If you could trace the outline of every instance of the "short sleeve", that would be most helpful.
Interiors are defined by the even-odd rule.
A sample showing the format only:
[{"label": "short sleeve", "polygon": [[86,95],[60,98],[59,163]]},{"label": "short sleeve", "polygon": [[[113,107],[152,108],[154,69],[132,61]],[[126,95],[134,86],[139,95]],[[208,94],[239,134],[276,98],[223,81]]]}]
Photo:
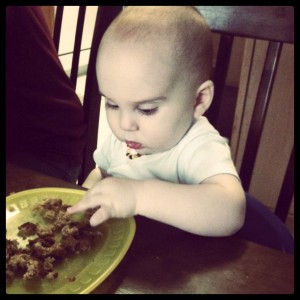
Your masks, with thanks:
[{"label": "short sleeve", "polygon": [[178,162],[178,174],[180,182],[186,184],[198,184],[209,177],[220,174],[231,174],[239,178],[236,169],[232,160],[230,148],[225,139],[221,136],[217,136],[209,139],[203,143],[197,143],[197,139],[190,142],[180,155]]}]

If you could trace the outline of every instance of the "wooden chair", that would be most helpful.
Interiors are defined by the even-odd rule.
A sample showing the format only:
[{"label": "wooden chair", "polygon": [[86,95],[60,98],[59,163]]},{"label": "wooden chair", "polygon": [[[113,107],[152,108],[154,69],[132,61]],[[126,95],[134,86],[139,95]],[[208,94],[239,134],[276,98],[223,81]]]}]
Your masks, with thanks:
[{"label": "wooden chair", "polygon": [[[265,60],[250,124],[240,170],[240,175],[245,191],[249,190],[251,180],[264,126],[265,119],[268,107],[271,97],[271,93],[283,43],[294,43],[294,11],[292,6],[197,6],[197,8],[206,19],[212,31],[220,34],[220,41],[219,48],[214,76],[214,82],[216,87],[216,91],[212,105],[208,111],[207,117],[223,135],[231,136],[235,117],[233,114],[231,119],[222,120],[220,113],[222,103],[232,47],[234,38],[240,36],[255,39],[265,40],[269,42],[268,48]],[[282,221],[286,220],[293,196],[294,190],[294,149],[292,148],[290,158],[277,204],[275,209],[275,213]],[[228,110],[234,111],[235,107],[229,105]]]},{"label": "wooden chair", "polygon": [[[240,175],[244,190],[248,192],[259,147],[273,84],[283,43],[294,43],[294,12],[292,6],[196,6],[207,21],[212,31],[221,35],[214,73],[215,91],[214,102],[206,114],[210,121],[219,131],[222,135],[226,135],[231,142],[232,129],[237,116],[235,112],[236,101],[231,101],[230,105],[226,102],[226,108],[229,118],[224,120],[222,106],[224,92],[226,88],[226,78],[229,66],[233,42],[236,37],[244,37],[269,41],[268,48],[252,116],[251,123],[247,136],[247,140],[240,170]],[[83,104],[88,128],[87,137],[87,144],[84,156],[83,171],[79,181],[79,185],[95,166],[92,155],[97,145],[97,138],[100,103],[100,96],[96,79],[95,64],[97,49],[103,34],[111,22],[122,9],[122,6],[101,6],[98,10],[87,75],[85,92]],[[284,222],[289,210],[294,191],[294,150],[292,150],[290,158],[275,211],[276,215]],[[71,75],[72,80],[76,83],[76,78],[85,7],[80,7],[79,14]],[[54,33],[54,40],[58,46],[59,36],[63,7],[58,6],[57,10]],[[243,116],[238,116],[241,120]]]},{"label": "wooden chair", "polygon": [[[289,6],[196,6],[207,21],[212,31],[220,34],[220,40],[214,74],[214,80],[216,91],[212,105],[208,111],[207,116],[213,125],[219,130],[221,134],[227,136],[231,142],[232,135],[236,120],[242,120],[245,110],[236,111],[237,102],[233,101],[223,104],[226,100],[224,96],[227,74],[229,67],[233,42],[236,37],[242,37],[267,41],[268,45],[257,93],[247,136],[239,174],[245,191],[248,192],[258,154],[259,146],[263,142],[261,138],[270,101],[275,77],[280,57],[282,47],[284,43],[294,43],[294,12],[293,7]],[[294,191],[294,148],[292,147],[290,157],[277,203],[274,212],[277,217],[258,200],[246,192],[246,200],[247,204],[245,225],[237,235],[241,236],[286,252],[293,253],[293,243],[287,229],[279,220],[285,223],[292,200]],[[224,114],[230,118],[223,119],[224,109],[236,113]],[[245,95],[247,98],[249,79],[248,78]],[[250,66],[254,63],[251,59]]]}]

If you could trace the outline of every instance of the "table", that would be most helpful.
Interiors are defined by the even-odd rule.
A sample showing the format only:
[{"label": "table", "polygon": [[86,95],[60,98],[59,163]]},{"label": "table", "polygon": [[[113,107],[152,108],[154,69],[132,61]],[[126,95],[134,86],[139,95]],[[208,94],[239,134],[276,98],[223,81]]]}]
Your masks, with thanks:
[{"label": "table", "polygon": [[[175,228],[143,217],[135,217],[137,228],[133,242],[125,257],[113,272],[102,284],[92,291],[92,294],[113,293],[119,294],[123,293],[132,294],[232,294],[287,294],[294,293],[294,256],[234,237],[214,238],[202,237],[187,233]],[[83,189],[82,187],[17,166],[13,164],[6,163],[6,195],[28,189],[46,187],[59,187],[79,189]]]}]

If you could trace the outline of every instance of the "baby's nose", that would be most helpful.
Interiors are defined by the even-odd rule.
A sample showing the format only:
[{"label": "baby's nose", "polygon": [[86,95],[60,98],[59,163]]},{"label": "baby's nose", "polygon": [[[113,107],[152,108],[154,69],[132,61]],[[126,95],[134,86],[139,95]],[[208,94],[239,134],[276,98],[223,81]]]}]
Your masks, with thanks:
[{"label": "baby's nose", "polygon": [[132,114],[128,113],[121,113],[120,116],[120,128],[125,131],[134,131],[138,130],[138,125],[135,118]]}]

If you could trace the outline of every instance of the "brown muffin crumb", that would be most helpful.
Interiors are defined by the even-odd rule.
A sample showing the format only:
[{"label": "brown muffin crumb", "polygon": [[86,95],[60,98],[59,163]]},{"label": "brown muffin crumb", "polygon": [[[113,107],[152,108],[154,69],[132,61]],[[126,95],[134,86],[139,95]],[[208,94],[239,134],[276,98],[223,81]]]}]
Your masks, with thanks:
[{"label": "brown muffin crumb", "polygon": [[[16,240],[12,240],[6,239],[6,277],[7,283],[11,282],[14,278],[21,278],[24,280],[28,280],[44,278],[51,280],[58,278],[58,273],[54,267],[60,262],[68,260],[72,255],[91,250],[95,241],[101,237],[102,233],[99,228],[95,228],[90,226],[88,221],[91,215],[91,211],[86,212],[81,221],[74,221],[71,215],[67,214],[66,211],[69,205],[64,204],[62,200],[57,198],[48,198],[41,203],[34,206],[34,212],[40,216],[45,220],[45,224],[26,222],[18,227],[18,235],[24,239],[35,235],[36,237],[28,240],[25,248],[21,248]],[[70,276],[67,281],[72,282],[76,280],[75,276]]]}]

